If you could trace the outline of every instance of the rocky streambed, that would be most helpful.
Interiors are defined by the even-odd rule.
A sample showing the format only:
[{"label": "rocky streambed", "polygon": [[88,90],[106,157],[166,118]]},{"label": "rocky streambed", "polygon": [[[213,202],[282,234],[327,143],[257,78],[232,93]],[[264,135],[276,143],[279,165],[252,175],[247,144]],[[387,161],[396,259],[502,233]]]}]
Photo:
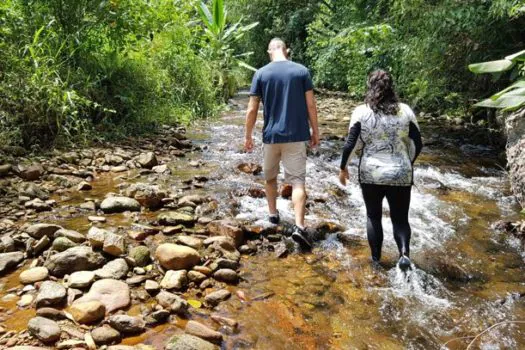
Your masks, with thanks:
[{"label": "rocky streambed", "polygon": [[[424,137],[434,147],[426,150],[416,171],[416,189],[411,217],[414,231],[412,254],[417,267],[408,277],[395,270],[395,249],[387,226],[384,267],[374,271],[369,264],[362,203],[355,181],[348,189],[338,186],[336,176],[337,162],[352,103],[339,98],[320,100],[324,146],[310,157],[308,168],[310,187],[307,221],[318,241],[312,253],[302,254],[281,228],[267,224],[259,152],[248,155],[241,152],[242,119],[247,97],[241,96],[232,102],[230,110],[220,121],[194,126],[189,133],[183,128],[165,127],[154,136],[84,149],[60,151],[29,159],[4,157],[0,169],[0,348],[117,349],[259,349],[438,348],[447,342],[450,349],[464,348],[470,338],[496,322],[525,318],[522,246],[492,227],[501,218],[514,219],[517,208],[503,173],[497,169],[498,150],[466,144],[458,149],[457,140],[432,131]],[[518,323],[491,331],[479,342],[502,348],[525,346]],[[278,206],[285,220],[291,220],[290,187],[282,186]]]}]

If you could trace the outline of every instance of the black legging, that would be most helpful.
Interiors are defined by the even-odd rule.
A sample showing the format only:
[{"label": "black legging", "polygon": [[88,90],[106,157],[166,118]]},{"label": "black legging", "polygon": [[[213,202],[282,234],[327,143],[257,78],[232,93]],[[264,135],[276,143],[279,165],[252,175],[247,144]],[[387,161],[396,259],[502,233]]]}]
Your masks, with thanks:
[{"label": "black legging", "polygon": [[383,185],[361,184],[362,191],[367,211],[367,235],[372,254],[373,261],[379,261],[381,257],[381,252],[383,239],[382,218],[382,203],[385,195],[389,204],[391,221],[392,221],[394,238],[398,247],[399,254],[409,256],[409,247],[411,234],[411,230],[408,219],[411,194],[411,186],[393,186]]}]

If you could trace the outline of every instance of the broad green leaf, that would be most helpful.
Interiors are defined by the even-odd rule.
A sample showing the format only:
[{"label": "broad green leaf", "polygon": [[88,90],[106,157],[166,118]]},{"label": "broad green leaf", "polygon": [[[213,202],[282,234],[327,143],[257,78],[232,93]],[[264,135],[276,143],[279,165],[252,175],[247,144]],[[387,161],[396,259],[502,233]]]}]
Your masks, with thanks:
[{"label": "broad green leaf", "polygon": [[240,66],[247,69],[255,72],[256,71],[258,70],[252,66],[247,64],[247,63],[240,61],[238,62],[239,66]]},{"label": "broad green leaf", "polygon": [[496,99],[500,97],[504,94],[511,90],[521,88],[525,88],[525,79],[523,80],[519,80],[514,83],[508,87],[492,96],[491,99],[495,100]]},{"label": "broad green leaf", "polygon": [[218,34],[223,30],[225,22],[224,4],[223,0],[213,0],[213,22],[214,24],[217,28],[217,33],[215,34]]},{"label": "broad green leaf", "polygon": [[494,108],[498,109],[511,110],[516,109],[524,105],[525,105],[525,95],[504,95],[495,100],[490,98],[482,101],[474,105],[477,107]]},{"label": "broad green leaf", "polygon": [[213,18],[208,8],[204,2],[201,2],[199,7],[198,8],[200,14],[203,21],[208,27],[212,27],[213,25]]},{"label": "broad green leaf", "polygon": [[508,56],[504,58],[507,60],[513,61],[518,60],[525,60],[525,50],[523,50],[521,51],[516,53]]},{"label": "broad green leaf", "polygon": [[201,308],[202,304],[200,301],[192,299],[188,299],[190,300],[187,300],[188,304],[192,306],[194,308]]},{"label": "broad green leaf", "polygon": [[502,60],[492,61],[480,63],[471,64],[468,66],[470,71],[477,74],[490,73],[497,73],[507,71],[515,65],[515,62],[506,59]]}]

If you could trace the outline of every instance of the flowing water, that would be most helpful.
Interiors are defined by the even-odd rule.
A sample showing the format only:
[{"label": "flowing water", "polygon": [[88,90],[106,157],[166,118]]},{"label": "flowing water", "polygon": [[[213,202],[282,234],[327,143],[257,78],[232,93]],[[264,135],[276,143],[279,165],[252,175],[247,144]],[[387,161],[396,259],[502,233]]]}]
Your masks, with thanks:
[{"label": "flowing water", "polygon": [[[493,230],[492,226],[496,221],[513,216],[518,210],[509,190],[507,180],[491,149],[466,145],[459,147],[456,140],[447,138],[438,130],[422,123],[425,139],[436,138],[446,147],[426,148],[417,163],[410,216],[413,234],[411,246],[413,269],[405,274],[395,267],[397,252],[385,205],[383,262],[381,267],[371,267],[366,239],[364,206],[356,177],[356,165],[351,166],[352,179],[346,188],[338,183],[337,175],[342,139],[346,132],[350,105],[338,111],[327,105],[321,109],[322,146],[308,157],[307,171],[309,196],[306,224],[332,223],[341,229],[316,243],[312,253],[290,255],[279,260],[272,251],[242,258],[242,283],[230,288],[235,296],[218,307],[218,314],[239,320],[238,330],[220,329],[227,335],[223,349],[465,349],[475,335],[500,322],[525,320],[525,273],[524,255],[519,243]],[[190,137],[205,150],[194,157],[204,162],[201,167],[189,170],[186,160],[172,163],[175,175],[166,180],[168,186],[179,186],[185,178],[201,173],[211,178],[205,191],[218,200],[220,214],[264,225],[267,213],[265,199],[242,195],[250,188],[263,186],[262,175],[249,175],[236,170],[239,164],[248,162],[261,163],[261,147],[251,154],[242,153],[243,119],[248,96],[242,94],[232,102],[230,111],[220,120],[196,128]],[[486,333],[472,344],[472,349],[525,349],[525,326],[519,323],[505,323]],[[185,323],[182,319],[176,324],[161,326],[140,337],[124,340],[125,344],[143,343],[159,347]],[[15,301],[4,293],[16,285],[17,273],[0,280],[2,295],[0,306],[12,312]],[[101,193],[89,193],[91,197],[103,196],[107,192],[117,190],[120,179],[102,177],[93,184]],[[56,221],[68,228],[86,231],[88,223],[84,218],[64,219],[57,216]],[[291,201],[279,198],[278,207],[284,220],[292,221]],[[138,219],[120,214],[111,216],[110,223],[116,226]],[[34,311],[21,310],[12,318],[22,322],[32,316]],[[204,309],[196,315],[201,322],[216,327]],[[84,200],[83,195],[67,199],[70,205]],[[20,329],[18,322],[5,322],[7,329]],[[255,140],[260,140],[260,119]],[[144,219],[155,216],[145,212]]]}]

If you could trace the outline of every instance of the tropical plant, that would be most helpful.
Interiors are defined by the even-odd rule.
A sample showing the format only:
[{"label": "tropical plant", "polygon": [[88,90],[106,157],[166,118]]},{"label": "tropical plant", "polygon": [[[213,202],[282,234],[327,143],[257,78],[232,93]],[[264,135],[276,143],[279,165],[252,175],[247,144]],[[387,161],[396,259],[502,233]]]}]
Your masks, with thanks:
[{"label": "tropical plant", "polygon": [[237,83],[243,74],[238,68],[255,69],[247,64],[244,59],[252,54],[252,52],[236,53],[234,44],[243,38],[245,34],[257,26],[259,22],[255,22],[247,25],[242,25],[242,18],[233,24],[229,24],[227,13],[223,0],[213,0],[210,11],[205,2],[201,2],[198,9],[210,45],[204,48],[205,53],[219,63],[217,82],[222,88],[224,98],[229,98],[235,91],[238,85]]},{"label": "tropical plant", "polygon": [[475,104],[475,106],[480,107],[503,109],[505,111],[512,111],[525,106],[525,50],[524,50],[508,56],[501,60],[478,63],[469,65],[469,70],[477,74],[493,73],[497,79],[505,72],[509,72],[514,81],[511,85],[490,97]]}]

